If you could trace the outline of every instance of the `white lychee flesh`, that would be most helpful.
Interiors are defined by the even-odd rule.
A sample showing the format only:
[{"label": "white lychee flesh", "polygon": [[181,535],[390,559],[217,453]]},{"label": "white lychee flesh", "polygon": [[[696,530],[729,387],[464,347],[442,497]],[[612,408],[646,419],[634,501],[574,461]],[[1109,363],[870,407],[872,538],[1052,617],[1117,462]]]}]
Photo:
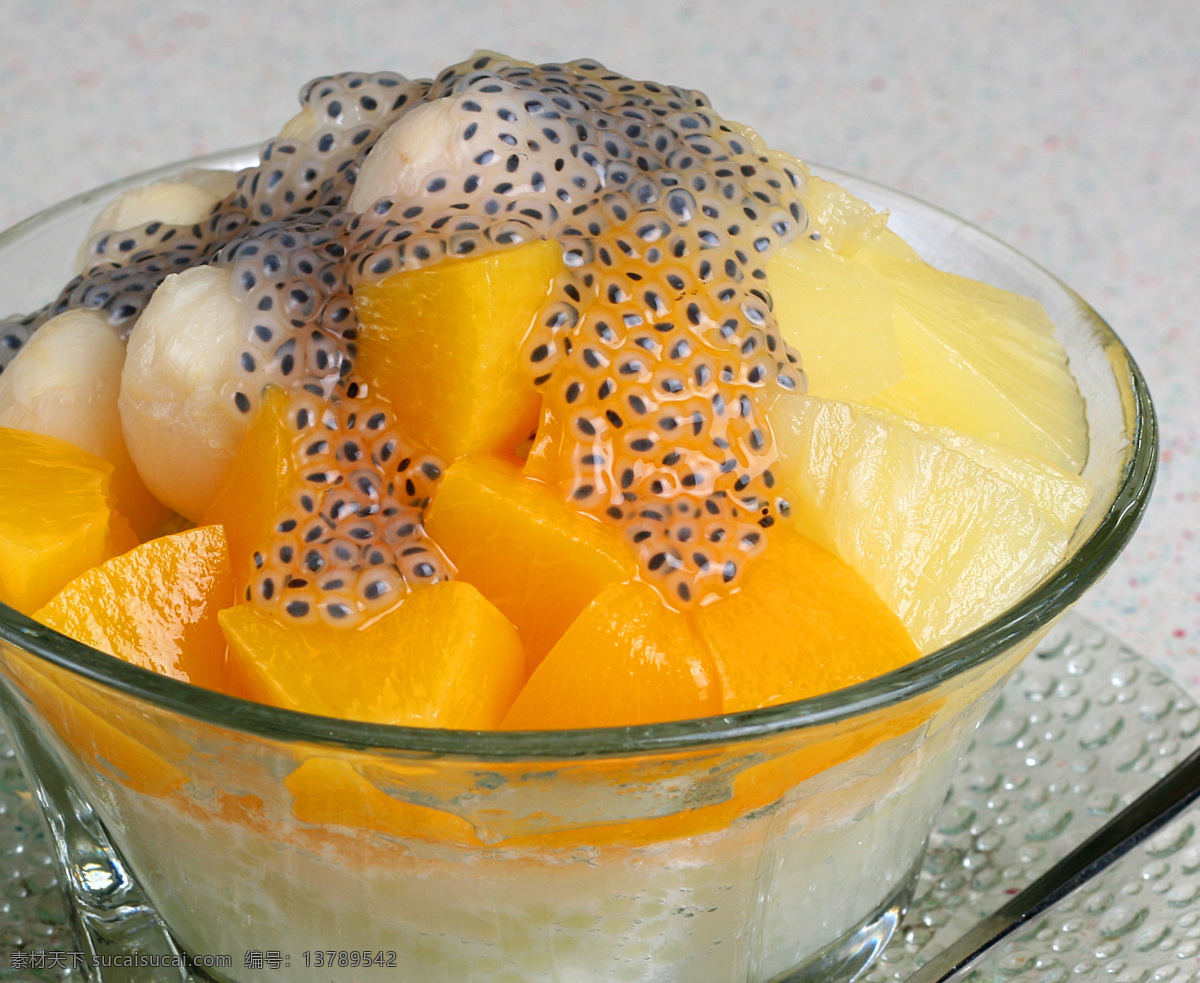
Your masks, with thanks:
[{"label": "white lychee flesh", "polygon": [[160,222],[166,225],[194,225],[207,219],[215,205],[233,190],[234,178],[232,171],[189,171],[185,179],[159,182],[128,190],[109,203],[94,220],[77,254],[75,270],[79,274],[90,268],[88,247],[94,237],[104,232],[132,230],[153,222]]},{"label": "white lychee flesh", "polygon": [[351,211],[363,212],[380,199],[406,200],[419,195],[426,179],[432,174],[443,171],[458,173],[470,170],[471,145],[458,138],[458,130],[466,114],[457,98],[444,98],[418,105],[404,115],[386,130],[364,161],[349,201]]},{"label": "white lychee flesh", "polygon": [[104,316],[95,310],[75,309],[56,316],[35,332],[0,376],[0,425],[57,437],[116,464],[121,457],[127,459],[117,403],[126,348]]},{"label": "white lychee flesh", "polygon": [[129,451],[148,488],[162,501],[191,520],[200,521],[248,425],[249,419],[234,406],[235,361],[245,344],[246,316],[243,302],[234,294],[229,269],[203,266],[167,277],[146,306],[129,338],[119,400],[123,430]]},{"label": "white lychee flesh", "polygon": [[38,329],[0,377],[0,425],[60,438],[113,464],[112,490],[115,504],[142,538],[153,535],[170,513],[146,488],[125,445],[119,407],[119,395],[126,348],[104,315],[91,309],[73,309],[55,317]]}]

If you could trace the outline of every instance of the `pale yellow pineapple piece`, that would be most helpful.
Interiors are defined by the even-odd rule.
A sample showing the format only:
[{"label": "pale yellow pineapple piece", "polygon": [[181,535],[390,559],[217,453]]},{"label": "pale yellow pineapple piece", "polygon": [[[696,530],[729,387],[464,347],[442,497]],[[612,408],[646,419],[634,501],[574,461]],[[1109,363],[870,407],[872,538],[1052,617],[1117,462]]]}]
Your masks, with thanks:
[{"label": "pale yellow pineapple piece", "polygon": [[892,328],[894,300],[892,286],[872,269],[852,264],[841,255],[803,237],[776,253],[766,267],[776,317],[785,340],[800,353],[810,394],[861,402],[901,381],[904,375],[904,361]]},{"label": "pale yellow pineapple piece", "polygon": [[[899,616],[923,652],[930,652],[981,625],[1020,598],[1054,568],[1064,554],[1068,539],[1063,517],[1078,513],[1076,480],[1066,475],[1054,484],[1052,471],[997,449],[960,443],[970,454],[946,445],[932,430],[886,413],[835,401],[798,396],[778,400],[771,421],[782,457],[774,469],[790,493],[798,528],[838,554],[864,577]],[[1027,471],[1019,480],[1052,501],[1054,511],[1046,510],[1004,476]],[[1004,464],[996,470],[979,462],[990,457]]]},{"label": "pale yellow pineapple piece", "polygon": [[926,424],[944,426],[1027,455],[1037,455],[1058,468],[1078,472],[1087,458],[1086,410],[1051,321],[1037,301],[983,283],[933,269],[885,225],[887,217],[836,184],[811,176],[806,197],[812,232],[776,252],[766,269],[782,336],[800,353],[810,395],[865,403]]},{"label": "pale yellow pineapple piece", "polygon": [[877,414],[894,417],[915,432],[934,437],[950,449],[957,451],[998,476],[1023,493],[1053,518],[1068,536],[1074,531],[1087,507],[1091,494],[1091,484],[1078,474],[1057,468],[1040,457],[1022,454],[1002,445],[973,438],[946,427],[920,423],[876,409]]},{"label": "pale yellow pineapple piece", "polygon": [[840,185],[810,174],[804,202],[809,218],[809,235],[816,233],[818,242],[834,252],[844,256],[852,255],[886,229],[888,215],[887,211],[878,211]]},{"label": "pale yellow pineapple piece", "polygon": [[880,273],[893,286],[895,302],[892,325],[905,365],[904,379],[871,397],[869,404],[924,423],[937,424],[1029,454],[1038,455],[1061,469],[1078,472],[1086,461],[1088,440],[1084,401],[1068,366],[1065,350],[1053,336],[1053,325],[1037,302],[982,283],[866,249],[852,260]]},{"label": "pale yellow pineapple piece", "polygon": [[877,210],[842,186],[809,173],[804,201],[810,224],[808,236],[835,253],[848,258],[864,249],[906,260],[921,261],[920,254],[887,226],[888,212]]},{"label": "pale yellow pineapple piece", "polygon": [[855,252],[856,259],[863,260],[872,255],[876,255],[920,263],[924,262],[919,253],[898,234],[889,228],[882,228],[875,237],[864,243]]}]

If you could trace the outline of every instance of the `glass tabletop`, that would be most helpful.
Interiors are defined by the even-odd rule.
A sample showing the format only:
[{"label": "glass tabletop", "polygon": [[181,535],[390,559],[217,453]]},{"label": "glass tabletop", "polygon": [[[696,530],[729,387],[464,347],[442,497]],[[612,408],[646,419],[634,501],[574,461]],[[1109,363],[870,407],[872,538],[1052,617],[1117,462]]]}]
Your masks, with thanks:
[{"label": "glass tabletop", "polygon": [[[1186,756],[1200,732],[1200,708],[1159,670],[1081,617],[1069,614],[1015,675],[973,739],[935,828],[914,902],[895,939],[865,978],[870,983],[897,983],[987,913],[996,909]],[[1200,976],[1200,807],[1184,815],[997,948],[969,978],[984,983],[1016,980],[1058,983],[1074,980],[1189,982]],[[6,740],[0,732],[0,980],[80,980],[79,946],[61,895],[38,809]]]},{"label": "glass tabletop", "polygon": [[[993,912],[1183,759],[1194,746],[1200,727],[1200,712],[1193,700],[1154,666],[1081,617],[1069,615],[1010,680],[999,702],[978,729],[935,827],[914,901],[897,936],[865,978],[873,983],[899,981],[984,916]],[[979,983],[1019,980],[1052,983],[1069,980],[1166,981],[1177,983],[1197,979],[1200,962],[1200,842],[1194,838],[1200,809],[1192,809],[996,948],[968,978]]]}]

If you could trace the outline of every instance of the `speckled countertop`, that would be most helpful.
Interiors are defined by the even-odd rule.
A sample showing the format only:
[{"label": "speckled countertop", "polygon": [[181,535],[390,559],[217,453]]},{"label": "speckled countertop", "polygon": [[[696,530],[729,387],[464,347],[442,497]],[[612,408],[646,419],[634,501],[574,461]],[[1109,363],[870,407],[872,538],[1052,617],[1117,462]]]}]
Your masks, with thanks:
[{"label": "speckled countertop", "polygon": [[1150,382],[1162,423],[1162,453],[1157,495],[1134,542],[1102,583],[1080,604],[1083,613],[1168,670],[1186,688],[1200,697],[1200,194],[1200,5],[1191,0],[1100,0],[1074,5],[1021,0],[961,2],[679,2],[552,0],[423,3],[362,0],[354,3],[116,0],[5,1],[0,8],[0,225],[8,225],[66,196],[117,177],[200,153],[260,141],[295,111],[298,86],[314,75],[354,68],[425,76],[483,46],[540,62],[590,55],[625,73],[703,88],[725,115],[751,122],[773,143],[916,194],[983,227],[1025,252],[1076,288],[1124,337]]}]

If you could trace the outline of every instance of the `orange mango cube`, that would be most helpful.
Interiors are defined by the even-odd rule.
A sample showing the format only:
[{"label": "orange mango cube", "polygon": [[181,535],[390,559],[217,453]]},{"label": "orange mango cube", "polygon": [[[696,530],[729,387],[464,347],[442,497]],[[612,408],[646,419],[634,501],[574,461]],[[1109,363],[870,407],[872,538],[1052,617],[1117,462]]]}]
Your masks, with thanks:
[{"label": "orange mango cube", "polygon": [[515,628],[469,584],[447,580],[415,591],[397,606],[364,628],[350,630],[322,623],[286,624],[243,603],[220,613],[219,619],[230,646],[230,669],[246,696],[261,702],[313,714],[395,725],[475,729],[496,728],[525,678],[525,659]]},{"label": "orange mango cube", "polygon": [[920,654],[898,617],[885,606],[871,587],[850,566],[786,524],[775,525],[767,550],[748,570],[741,591],[695,612],[696,624],[711,647],[720,676],[726,713],[816,696],[870,679],[916,660]]},{"label": "orange mango cube", "polygon": [[292,811],[299,820],[319,826],[328,825],[375,830],[399,838],[419,837],[444,842],[478,843],[470,822],[450,813],[390,796],[357,771],[348,761],[330,757],[315,756],[305,760],[283,782],[293,796]]},{"label": "orange mango cube", "polygon": [[635,558],[614,527],[576,510],[551,487],[524,477],[514,464],[480,457],[462,459],[447,469],[426,520],[425,527],[457,569],[460,578],[474,585],[513,622],[520,634],[532,668],[549,651],[580,612],[608,584],[630,579],[635,573]]},{"label": "orange mango cube", "polygon": [[0,428],[0,601],[30,615],[74,577],[136,543],[127,523],[116,518],[110,489],[113,465],[61,439],[10,428]]},{"label": "orange mango cube", "polygon": [[271,520],[287,505],[289,492],[293,487],[295,429],[289,425],[286,415],[291,398],[283,389],[272,387],[265,391],[258,410],[203,517],[204,524],[219,524],[224,527],[235,584],[240,595],[254,575],[253,552],[268,541],[272,532]]},{"label": "orange mango cube", "polygon": [[720,683],[713,660],[705,642],[692,630],[688,619],[665,607],[653,588],[639,581],[608,585],[582,612],[533,673],[505,718],[504,728],[525,730],[594,727],[642,724],[707,716],[722,712]]},{"label": "orange mango cube", "polygon": [[201,687],[229,692],[225,668],[226,645],[217,620],[217,611],[233,604],[233,588],[224,533],[219,526],[206,526],[152,540],[80,574],[34,615],[35,619],[79,641],[131,663]]},{"label": "orange mango cube", "polygon": [[554,279],[563,267],[561,244],[554,241],[537,241],[470,259],[448,260],[431,267],[399,273],[355,290],[355,305],[361,323],[356,368],[375,392],[391,404],[407,433],[449,459],[480,452],[510,452],[534,430],[540,400],[519,352],[523,341],[549,296]]}]

